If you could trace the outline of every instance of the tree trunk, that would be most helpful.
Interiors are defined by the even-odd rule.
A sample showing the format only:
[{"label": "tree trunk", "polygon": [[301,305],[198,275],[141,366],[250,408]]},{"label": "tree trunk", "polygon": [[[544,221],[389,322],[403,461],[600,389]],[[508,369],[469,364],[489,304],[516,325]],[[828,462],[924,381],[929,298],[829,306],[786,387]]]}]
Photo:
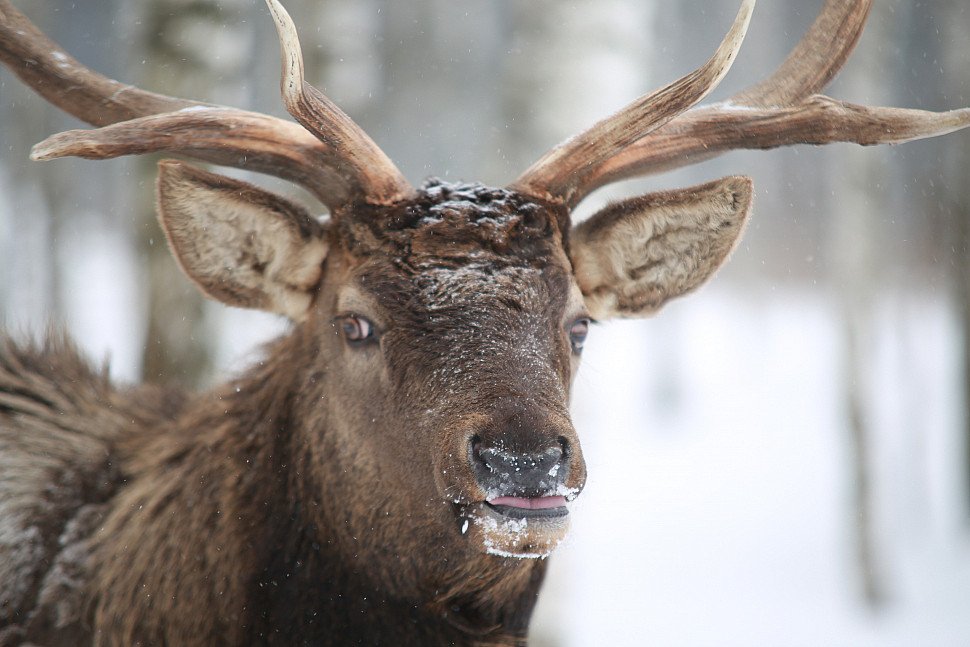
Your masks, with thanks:
[{"label": "tree trunk", "polygon": [[[831,178],[831,193],[838,198],[829,206],[832,213],[829,246],[831,250],[833,279],[842,327],[843,350],[841,375],[844,417],[850,458],[850,504],[859,587],[866,605],[873,608],[880,606],[887,596],[887,579],[880,556],[875,505],[874,450],[876,435],[872,420],[878,404],[875,400],[872,373],[875,362],[875,302],[882,287],[879,277],[879,250],[884,248],[882,218],[888,210],[888,197],[880,187],[886,180],[889,170],[879,157],[864,148],[852,146],[826,151],[828,155],[839,155],[838,174]],[[892,76],[883,73],[887,69],[882,52],[890,42],[885,21],[873,14],[866,31],[866,39],[855,54],[854,64],[841,74],[840,83],[849,91],[878,104],[885,89],[881,82]]]},{"label": "tree trunk", "polygon": [[[970,166],[970,150],[965,146],[947,146],[946,153],[950,174],[943,183],[940,197],[948,207],[944,213],[948,217],[947,228],[951,264],[953,268],[952,285],[961,334],[962,348],[961,362],[962,392],[961,414],[964,455],[963,461],[964,515],[970,520],[970,188],[966,180],[966,171]],[[945,25],[939,41],[952,44],[940,53],[943,60],[944,87],[967,87],[970,83],[970,48],[967,44],[966,33],[961,27],[966,24],[967,8],[965,0],[949,0],[945,5],[940,24]],[[968,96],[960,96],[949,101],[966,105]]]},{"label": "tree trunk", "polygon": [[[157,0],[139,11],[133,48],[129,55],[129,75],[139,86],[167,94],[220,103],[245,105],[245,76],[252,47],[251,21],[243,20],[244,3],[209,0]],[[176,267],[156,218],[153,192],[145,189],[154,184],[157,159],[140,159],[137,165],[138,182],[133,183],[135,214],[141,253],[148,268],[147,302],[148,318],[143,360],[144,379],[151,382],[177,382],[185,386],[197,386],[210,377],[213,367],[212,332],[205,300]]]}]

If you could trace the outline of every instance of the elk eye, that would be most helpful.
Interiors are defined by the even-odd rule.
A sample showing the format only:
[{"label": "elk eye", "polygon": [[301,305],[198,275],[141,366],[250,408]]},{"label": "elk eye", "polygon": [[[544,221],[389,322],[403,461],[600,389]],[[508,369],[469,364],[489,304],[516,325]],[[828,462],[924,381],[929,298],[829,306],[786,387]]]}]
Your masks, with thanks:
[{"label": "elk eye", "polygon": [[576,354],[580,354],[586,341],[589,329],[590,319],[586,318],[576,319],[570,326],[568,333],[572,352]]},{"label": "elk eye", "polygon": [[374,339],[374,325],[367,319],[357,315],[347,315],[338,318],[335,322],[344,338],[348,343],[355,344],[360,344]]}]

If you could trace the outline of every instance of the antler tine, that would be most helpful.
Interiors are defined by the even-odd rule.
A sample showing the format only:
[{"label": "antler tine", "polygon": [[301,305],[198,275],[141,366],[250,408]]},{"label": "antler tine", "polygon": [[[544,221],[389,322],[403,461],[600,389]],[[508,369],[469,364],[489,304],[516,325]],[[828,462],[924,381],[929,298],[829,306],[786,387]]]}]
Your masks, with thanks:
[{"label": "antler tine", "polygon": [[599,122],[586,131],[551,150],[517,179],[510,188],[535,195],[562,201],[571,207],[587,194],[586,186],[591,171],[648,133],[656,130],[700,101],[720,83],[735,59],[749,24],[756,0],[743,0],[733,25],[712,57],[700,68],[664,87],[640,98],[610,117]]},{"label": "antler tine", "polygon": [[275,20],[280,41],[282,62],[281,91],[288,112],[302,125],[336,153],[342,161],[340,169],[362,186],[368,202],[394,202],[413,194],[413,189],[393,163],[365,132],[322,93],[304,80],[303,58],[295,25],[284,7],[276,0],[265,0]]},{"label": "antler tine", "polygon": [[590,172],[589,190],[623,179],[656,173],[695,164],[735,149],[765,149],[796,144],[824,144],[844,142],[866,145],[896,143],[941,135],[970,126],[970,109],[941,112],[855,105],[816,94],[837,74],[855,47],[871,8],[871,0],[827,0],[815,22],[778,70],[765,80],[736,94],[725,102],[692,109],[646,136]]},{"label": "antler tine", "polygon": [[333,210],[356,200],[381,201],[393,198],[407,185],[394,168],[393,181],[381,181],[346,158],[346,146],[339,138],[324,141],[294,122],[267,115],[153,93],[112,80],[82,65],[49,39],[7,0],[0,0],[0,60],[30,87],[54,105],[88,123],[103,128],[62,132],[36,145],[31,157],[38,160],[75,155],[95,159],[163,151],[207,162],[270,174],[302,185]]},{"label": "antler tine", "polygon": [[97,160],[159,152],[177,154],[211,163],[250,170],[280,177],[304,187],[324,204],[333,209],[354,200],[355,189],[329,167],[330,159],[324,145],[298,124],[267,115],[230,108],[216,106],[192,108],[133,119],[93,130],[74,130],[58,133],[35,145],[30,153],[33,160],[49,160],[71,156]]},{"label": "antler tine", "polygon": [[823,95],[814,95],[793,106],[764,109],[720,105],[700,110],[660,131],[652,133],[602,165],[591,174],[590,191],[624,179],[655,174],[699,163],[731,150],[752,149],[768,149],[799,144],[822,145],[834,143],[854,143],[862,145],[893,144],[943,135],[970,126],[970,108],[939,112],[888,107],[871,107],[839,101]]},{"label": "antler tine", "polygon": [[178,110],[189,107],[208,105],[198,102],[149,92],[110,79],[87,68],[66,53],[35,26],[7,0],[0,0],[0,60],[27,85],[53,105],[92,125],[101,126],[151,114]]},{"label": "antler tine", "polygon": [[872,0],[827,0],[813,24],[777,70],[766,79],[732,96],[730,102],[740,105],[768,107],[791,105],[823,89],[838,73],[854,50],[862,33],[872,6]]}]

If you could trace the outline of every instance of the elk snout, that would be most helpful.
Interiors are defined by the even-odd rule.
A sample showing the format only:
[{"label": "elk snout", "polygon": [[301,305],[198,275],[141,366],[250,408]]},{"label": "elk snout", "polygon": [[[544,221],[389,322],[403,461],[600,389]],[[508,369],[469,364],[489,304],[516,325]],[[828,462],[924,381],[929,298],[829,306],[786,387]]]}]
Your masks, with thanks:
[{"label": "elk snout", "polygon": [[545,557],[552,551],[566,535],[569,524],[567,503],[577,497],[585,484],[586,470],[578,438],[565,412],[533,406],[522,400],[505,401],[487,413],[465,417],[463,427],[450,434],[451,440],[461,442],[463,448],[445,454],[452,462],[439,465],[439,488],[455,504],[459,522],[456,527],[472,546],[482,546],[487,553],[499,556],[525,558]]},{"label": "elk snout", "polygon": [[438,451],[435,475],[437,489],[449,500],[460,505],[489,504],[504,513],[510,508],[520,511],[513,516],[546,516],[545,508],[561,508],[560,513],[565,515],[565,504],[576,498],[585,484],[586,470],[579,441],[566,413],[532,406],[519,400],[504,404],[488,412],[463,416],[462,425],[449,431],[445,437],[448,444]]},{"label": "elk snout", "polygon": [[566,461],[568,455],[568,441],[561,437],[556,444],[536,452],[521,452],[511,451],[500,446],[487,446],[476,436],[471,443],[470,454],[477,481],[490,499],[505,498],[533,499],[543,497],[562,496],[566,494],[565,482],[570,469]]}]

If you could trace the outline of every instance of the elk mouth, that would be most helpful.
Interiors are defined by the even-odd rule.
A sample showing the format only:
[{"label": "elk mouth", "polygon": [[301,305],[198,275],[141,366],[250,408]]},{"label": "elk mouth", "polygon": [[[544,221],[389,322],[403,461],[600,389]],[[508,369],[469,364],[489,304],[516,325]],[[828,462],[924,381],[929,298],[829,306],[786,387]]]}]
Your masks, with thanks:
[{"label": "elk mouth", "polygon": [[[449,486],[460,495],[450,497],[457,514],[457,528],[469,550],[480,550],[492,556],[525,559],[544,558],[551,554],[566,536],[570,523],[568,504],[579,495],[585,480],[585,469],[577,443],[572,443],[563,436],[541,443],[535,439],[526,451],[512,449],[510,444],[493,439],[488,443],[475,434],[462,440],[467,443],[467,463],[461,462],[459,473],[466,477],[458,484],[444,483],[441,491],[448,492]],[[512,417],[503,427],[516,428],[518,418]]]},{"label": "elk mouth", "polygon": [[514,519],[537,519],[565,517],[568,513],[566,496],[546,496],[531,498],[523,497],[503,496],[493,498],[485,501],[485,505],[502,516]]},{"label": "elk mouth", "polygon": [[567,498],[562,496],[520,497],[499,496],[464,507],[460,514],[462,535],[467,535],[487,553],[495,556],[517,558],[545,558],[556,548],[566,535],[569,525]]}]

